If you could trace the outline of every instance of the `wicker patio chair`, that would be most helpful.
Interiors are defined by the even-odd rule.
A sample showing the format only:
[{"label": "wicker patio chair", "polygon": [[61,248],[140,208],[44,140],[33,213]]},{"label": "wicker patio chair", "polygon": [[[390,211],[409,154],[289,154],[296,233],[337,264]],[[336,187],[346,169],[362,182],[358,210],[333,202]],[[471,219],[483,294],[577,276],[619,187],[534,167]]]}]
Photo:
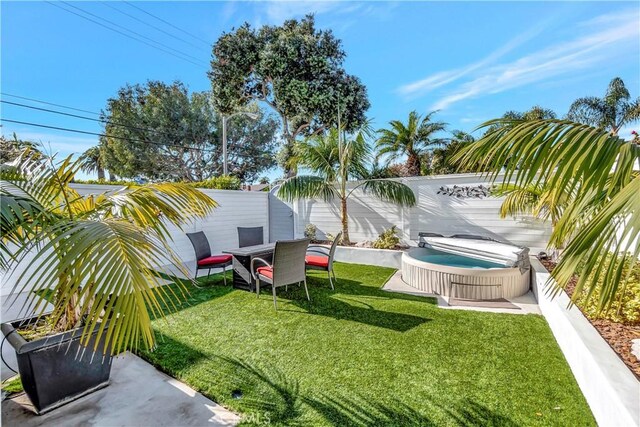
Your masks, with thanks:
[{"label": "wicker patio chair", "polygon": [[306,250],[310,241],[309,239],[297,239],[299,240],[276,241],[273,257],[273,265],[263,259],[257,257],[252,259],[250,270],[256,282],[256,290],[258,298],[260,294],[260,283],[264,282],[272,286],[273,301],[275,309],[277,310],[276,292],[275,288],[303,282],[308,301],[310,301],[306,280],[305,258]]},{"label": "wicker patio chair", "polygon": [[264,244],[264,240],[263,227],[237,227],[239,243],[239,248],[258,245]]},{"label": "wicker patio chair", "polygon": [[332,289],[335,289],[333,281],[337,281],[333,267],[334,255],[336,250],[337,244],[340,240],[342,235],[340,231],[333,241],[330,248],[320,245],[309,245],[305,258],[306,268],[317,270],[326,271],[328,275],[330,283]]},{"label": "wicker patio chair", "polygon": [[226,267],[232,263],[232,256],[227,254],[211,255],[211,249],[207,238],[204,232],[200,231],[195,233],[186,233],[192,244],[193,245],[196,257],[196,269],[194,278],[197,278],[198,271],[204,269],[208,269],[208,276],[212,268],[222,268],[224,284],[226,285]]}]

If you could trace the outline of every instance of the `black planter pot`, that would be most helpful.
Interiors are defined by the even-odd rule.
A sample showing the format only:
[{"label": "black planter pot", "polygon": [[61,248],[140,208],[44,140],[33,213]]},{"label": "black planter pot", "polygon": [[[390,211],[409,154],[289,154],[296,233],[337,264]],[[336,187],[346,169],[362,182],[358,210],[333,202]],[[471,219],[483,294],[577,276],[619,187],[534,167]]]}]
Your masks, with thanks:
[{"label": "black planter pot", "polygon": [[112,360],[111,354],[102,354],[104,335],[95,354],[93,350],[98,329],[93,333],[88,348],[80,345],[81,330],[77,329],[28,342],[17,333],[16,329],[35,322],[38,317],[34,317],[1,324],[2,333],[15,350],[21,379],[25,391],[39,414],[44,413],[108,385]]}]

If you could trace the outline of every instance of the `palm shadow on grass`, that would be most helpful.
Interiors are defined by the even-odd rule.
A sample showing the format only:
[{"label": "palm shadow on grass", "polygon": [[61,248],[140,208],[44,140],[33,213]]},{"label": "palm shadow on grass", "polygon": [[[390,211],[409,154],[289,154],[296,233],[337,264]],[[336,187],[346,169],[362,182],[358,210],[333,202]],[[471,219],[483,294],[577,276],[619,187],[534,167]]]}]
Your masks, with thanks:
[{"label": "palm shadow on grass", "polygon": [[[212,354],[207,355],[163,334],[159,339],[161,346],[153,353],[141,352],[141,356],[170,375],[179,378],[186,376],[191,369],[197,369],[201,384],[191,384],[209,398],[243,415],[243,425],[263,424],[265,420],[274,425],[301,426],[321,422],[333,425],[366,427],[373,426],[432,426],[444,424],[462,426],[497,425],[511,427],[518,425],[508,417],[495,411],[480,403],[468,398],[458,399],[453,397],[445,407],[440,399],[429,399],[426,403],[422,395],[423,407],[427,407],[428,413],[421,412],[392,396],[372,397],[353,390],[347,395],[324,393],[315,396],[303,389],[295,378],[288,377],[275,366],[260,366],[247,360]],[[159,358],[163,364],[156,363]]]},{"label": "palm shadow on grass", "polygon": [[[351,321],[401,332],[405,332],[419,326],[433,319],[400,312],[376,308],[381,301],[400,300],[417,302],[436,305],[436,299],[402,294],[393,294],[357,281],[343,278],[339,278],[335,286],[335,291],[330,288],[329,280],[310,273],[307,280],[311,301],[307,300],[304,288],[295,285],[289,286],[287,290],[278,287],[279,306],[278,310],[295,312],[330,317],[334,319]],[[265,287],[263,296],[261,291],[261,298],[271,299],[271,287]],[[304,311],[293,310],[284,305],[282,299],[286,299],[294,306]]]}]

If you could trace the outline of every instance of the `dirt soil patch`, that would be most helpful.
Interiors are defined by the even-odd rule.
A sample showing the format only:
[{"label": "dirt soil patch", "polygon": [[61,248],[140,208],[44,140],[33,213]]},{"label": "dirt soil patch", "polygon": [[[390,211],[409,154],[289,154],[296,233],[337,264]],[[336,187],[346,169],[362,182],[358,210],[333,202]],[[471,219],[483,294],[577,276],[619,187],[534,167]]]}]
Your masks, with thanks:
[{"label": "dirt soil patch", "polygon": [[[623,361],[636,376],[640,381],[640,360],[631,352],[632,340],[640,338],[640,325],[623,324],[606,319],[593,319],[583,312],[585,316]],[[578,277],[574,277],[565,289],[570,298],[573,294]],[[555,262],[548,260],[539,260],[550,273],[556,265]]]}]

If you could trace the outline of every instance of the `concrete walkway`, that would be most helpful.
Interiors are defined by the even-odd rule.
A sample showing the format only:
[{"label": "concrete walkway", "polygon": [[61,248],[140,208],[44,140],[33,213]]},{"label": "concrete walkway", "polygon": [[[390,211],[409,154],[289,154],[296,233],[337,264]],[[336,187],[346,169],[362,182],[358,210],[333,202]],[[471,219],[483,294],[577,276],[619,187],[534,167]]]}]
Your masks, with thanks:
[{"label": "concrete walkway", "polygon": [[468,310],[499,313],[522,314],[541,314],[540,310],[534,295],[531,291],[520,297],[508,300],[517,307],[517,309],[509,308],[494,308],[484,307],[462,306],[453,306],[448,304],[448,297],[435,294],[431,294],[412,287],[402,280],[401,272],[399,269],[382,288],[385,291],[403,293],[412,295],[436,298],[438,302],[438,306],[443,309],[464,310]]},{"label": "concrete walkway", "polygon": [[24,393],[2,402],[2,425],[26,427],[45,426],[212,426],[234,426],[240,421],[240,417],[203,396],[184,384],[166,375],[135,355],[127,353],[114,359],[112,369],[110,385],[80,399],[40,416],[36,415],[28,398]]}]

